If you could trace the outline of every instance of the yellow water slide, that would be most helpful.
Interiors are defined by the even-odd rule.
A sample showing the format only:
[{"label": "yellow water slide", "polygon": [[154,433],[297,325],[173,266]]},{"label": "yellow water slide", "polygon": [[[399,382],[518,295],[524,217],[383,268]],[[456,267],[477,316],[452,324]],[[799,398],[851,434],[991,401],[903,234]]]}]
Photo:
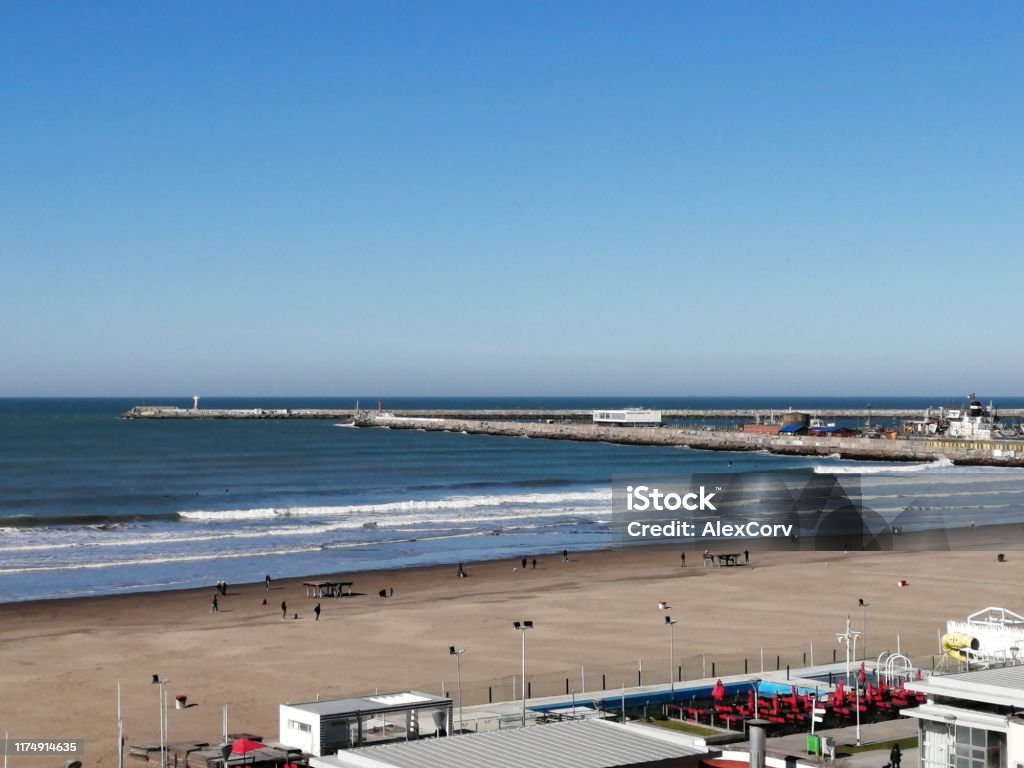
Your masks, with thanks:
[{"label": "yellow water slide", "polygon": [[963,633],[945,633],[941,639],[941,647],[943,652],[958,661],[963,662],[968,660],[967,650],[977,651],[980,646],[978,639]]}]

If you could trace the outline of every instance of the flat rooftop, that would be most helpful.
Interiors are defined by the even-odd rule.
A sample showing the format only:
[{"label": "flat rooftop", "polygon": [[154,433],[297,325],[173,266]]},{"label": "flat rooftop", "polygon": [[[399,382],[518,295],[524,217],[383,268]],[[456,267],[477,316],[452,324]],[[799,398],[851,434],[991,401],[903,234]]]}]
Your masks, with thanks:
[{"label": "flat rooftop", "polygon": [[290,703],[282,705],[321,716],[343,715],[361,713],[372,713],[405,710],[427,706],[451,705],[452,699],[416,691],[406,691],[347,698],[298,703]]},{"label": "flat rooftop", "polygon": [[316,768],[480,768],[552,768],[612,768],[705,753],[680,735],[653,727],[626,725],[593,719],[555,723],[444,738],[436,738],[348,750],[331,757],[312,758],[310,762]]},{"label": "flat rooftop", "polygon": [[931,696],[940,696],[953,697],[964,700],[1008,706],[1024,707],[1024,663],[1019,665],[985,669],[945,675],[933,675],[926,680],[906,682],[906,688]]}]

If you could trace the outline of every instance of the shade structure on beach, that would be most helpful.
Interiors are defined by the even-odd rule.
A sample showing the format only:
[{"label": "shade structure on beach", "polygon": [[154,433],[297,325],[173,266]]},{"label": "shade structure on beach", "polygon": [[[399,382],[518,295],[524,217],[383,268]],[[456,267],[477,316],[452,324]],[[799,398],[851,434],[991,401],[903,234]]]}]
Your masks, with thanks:
[{"label": "shade structure on beach", "polygon": [[260,749],[265,748],[266,744],[246,738],[241,738],[232,743],[232,753],[239,754],[245,754]]},{"label": "shade structure on beach", "polygon": [[721,679],[718,679],[711,693],[713,699],[720,702],[725,698],[726,694],[725,687]]}]

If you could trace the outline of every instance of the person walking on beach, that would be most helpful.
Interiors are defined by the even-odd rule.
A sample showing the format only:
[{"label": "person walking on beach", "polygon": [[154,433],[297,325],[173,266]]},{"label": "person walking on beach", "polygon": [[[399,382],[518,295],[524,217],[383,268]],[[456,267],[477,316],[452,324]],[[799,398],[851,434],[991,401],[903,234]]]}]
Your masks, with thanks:
[{"label": "person walking on beach", "polygon": [[527,558],[523,557],[521,561],[521,566],[523,570],[526,570],[527,564]]},{"label": "person walking on beach", "polygon": [[271,590],[271,577],[269,574],[265,576],[265,580],[266,590],[269,591]]},{"label": "person walking on beach", "polygon": [[458,568],[457,574],[458,578],[466,578],[466,573],[463,566],[463,562],[460,562]]},{"label": "person walking on beach", "polygon": [[538,559],[534,558],[532,560],[532,569],[534,569],[535,570],[537,566],[537,560]]},{"label": "person walking on beach", "polygon": [[281,605],[282,615],[282,619],[286,618],[287,606],[285,601],[282,601]]},{"label": "person walking on beach", "polygon": [[211,612],[219,612],[218,595],[215,593],[212,599]]},{"label": "person walking on beach", "polygon": [[321,610],[321,605],[318,601],[314,609],[315,617],[315,621],[318,621],[320,616]]},{"label": "person walking on beach", "polygon": [[901,757],[902,753],[898,743],[893,743],[890,753],[890,762],[891,768],[901,768]]},{"label": "person walking on beach", "polygon": [[568,550],[564,548],[562,554],[563,558],[563,562],[567,562],[569,561],[569,557]]},{"label": "person walking on beach", "polygon": [[744,549],[744,553],[745,563],[749,563],[749,551]]},{"label": "person walking on beach", "polygon": [[681,566],[679,567],[685,567],[686,563],[685,553],[681,553]]}]

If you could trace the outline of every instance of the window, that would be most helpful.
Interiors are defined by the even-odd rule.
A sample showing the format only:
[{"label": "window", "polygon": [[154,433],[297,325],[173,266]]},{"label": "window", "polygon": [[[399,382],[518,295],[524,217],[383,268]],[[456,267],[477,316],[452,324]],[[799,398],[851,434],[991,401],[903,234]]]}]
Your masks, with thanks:
[{"label": "window", "polygon": [[293,720],[289,720],[287,724],[289,728],[303,732],[310,733],[313,727],[309,724]]},{"label": "window", "polygon": [[955,738],[955,763],[954,768],[1006,768],[1006,735],[998,732],[990,732],[980,728],[972,728],[964,726],[957,726]]}]

